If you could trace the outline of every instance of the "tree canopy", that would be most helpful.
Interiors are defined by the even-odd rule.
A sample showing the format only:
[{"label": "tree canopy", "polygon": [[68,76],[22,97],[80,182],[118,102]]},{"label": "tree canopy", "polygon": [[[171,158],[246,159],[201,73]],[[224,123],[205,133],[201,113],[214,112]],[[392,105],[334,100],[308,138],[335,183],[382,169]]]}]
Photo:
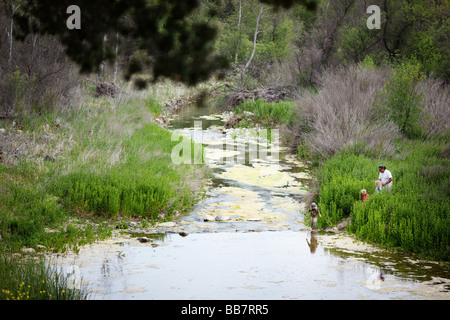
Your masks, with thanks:
[{"label": "tree canopy", "polygon": [[[217,28],[206,21],[195,21],[189,18],[201,3],[197,0],[176,1],[172,0],[117,0],[111,1],[101,0],[97,1],[85,0],[38,0],[27,3],[15,18],[21,30],[20,36],[24,37],[34,30],[42,34],[49,34],[58,36],[65,48],[67,55],[80,66],[81,72],[95,72],[103,62],[112,62],[116,58],[114,47],[105,40],[108,35],[120,35],[121,39],[132,38],[135,51],[141,50],[143,54],[129,58],[125,76],[128,81],[133,75],[149,70],[153,79],[140,80],[143,87],[149,81],[155,81],[161,77],[166,77],[192,85],[206,79],[214,72],[222,70],[228,66],[228,60],[213,50],[214,42],[217,35]],[[287,8],[295,3],[304,5],[308,10],[315,10],[317,0],[263,0],[262,2],[278,7]],[[66,11],[70,5],[77,5],[81,11],[81,29],[67,29],[66,22],[70,15]],[[212,17],[216,12],[214,6],[206,14]],[[221,0],[210,1],[217,7],[223,2]]]}]

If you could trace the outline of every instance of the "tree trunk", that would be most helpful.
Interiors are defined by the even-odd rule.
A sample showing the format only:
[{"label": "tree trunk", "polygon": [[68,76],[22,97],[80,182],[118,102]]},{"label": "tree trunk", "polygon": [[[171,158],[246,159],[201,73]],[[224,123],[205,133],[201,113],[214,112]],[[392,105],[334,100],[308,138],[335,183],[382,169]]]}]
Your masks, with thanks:
[{"label": "tree trunk", "polygon": [[236,64],[237,64],[238,58],[239,49],[240,45],[241,37],[241,26],[242,8],[242,0],[239,0],[239,12],[238,29],[238,38],[236,50],[235,55],[235,59],[234,59]]},{"label": "tree trunk", "polygon": [[250,65],[255,53],[257,37],[258,33],[258,29],[260,20],[263,10],[263,5],[261,2],[260,6],[260,10],[257,18],[254,35],[252,52],[249,59],[243,69],[241,75],[241,80],[246,70]]},{"label": "tree trunk", "polygon": [[16,11],[20,8],[22,4],[21,1],[13,0],[12,0],[10,4],[11,6],[11,17],[9,35],[9,49],[8,66],[11,67],[12,58],[13,38],[13,32],[14,16]]},{"label": "tree trunk", "polygon": [[115,54],[114,71],[113,79],[113,83],[116,84],[118,69],[118,55],[119,37],[119,33],[116,33],[116,37]]},{"label": "tree trunk", "polygon": [[8,66],[11,67],[12,54],[12,50],[13,40],[12,42],[13,36],[13,21],[14,15],[16,8],[15,9],[15,4],[14,0],[11,4],[11,19],[10,23],[9,42],[9,51]]},{"label": "tree trunk", "polygon": [[[97,82],[99,82],[103,80],[104,72],[105,63],[103,60],[99,65],[99,69],[97,73]],[[106,34],[104,34],[103,39],[103,57],[104,55],[105,49],[104,49],[106,41],[108,40],[108,35]]]}]

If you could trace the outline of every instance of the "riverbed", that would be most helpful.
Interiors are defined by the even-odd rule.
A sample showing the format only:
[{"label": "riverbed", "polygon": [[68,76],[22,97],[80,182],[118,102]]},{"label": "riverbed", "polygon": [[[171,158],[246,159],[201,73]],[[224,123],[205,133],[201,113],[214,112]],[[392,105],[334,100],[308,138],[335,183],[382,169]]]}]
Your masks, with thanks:
[{"label": "riverbed", "polygon": [[312,232],[305,222],[305,197],[307,193],[307,182],[311,177],[307,164],[300,162],[277,142],[276,132],[223,128],[228,114],[208,114],[207,110],[194,106],[179,111],[171,120],[169,130],[192,138],[205,146],[204,160],[214,173],[209,183],[205,198],[193,207],[191,211],[168,223],[116,232],[111,239],[84,246],[76,253],[70,252],[52,257],[52,261],[70,275],[71,285],[76,288],[85,287],[90,291],[89,298],[99,300],[122,299],[175,299],[179,300],[228,299],[238,300],[293,299],[450,299],[450,275],[439,263],[415,260],[404,254],[390,252],[357,240],[344,232]]}]

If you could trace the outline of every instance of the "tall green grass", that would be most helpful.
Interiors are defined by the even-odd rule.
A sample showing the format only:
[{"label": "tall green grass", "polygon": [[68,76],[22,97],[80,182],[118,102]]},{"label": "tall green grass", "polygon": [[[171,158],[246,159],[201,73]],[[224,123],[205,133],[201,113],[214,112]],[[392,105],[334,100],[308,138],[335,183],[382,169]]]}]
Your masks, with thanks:
[{"label": "tall green grass", "polygon": [[145,99],[145,104],[154,115],[157,116],[164,114],[164,111],[162,106],[160,102],[157,101],[154,97],[150,96]]},{"label": "tall green grass", "polygon": [[[90,225],[83,227],[71,222],[69,212],[61,204],[58,198],[51,194],[39,180],[43,173],[21,162],[16,166],[10,167],[0,164],[1,191],[0,212],[0,300],[82,300],[87,298],[86,289],[76,290],[68,287],[66,277],[60,272],[51,267],[40,257],[36,260],[37,256],[27,257],[17,256],[16,254],[22,247],[34,248],[38,251],[50,251],[63,252],[69,248],[76,250],[79,246],[107,236],[111,230],[103,224],[95,228]],[[42,250],[38,248],[44,246]]]},{"label": "tall green grass", "polygon": [[37,181],[40,175],[27,168],[22,167],[8,168],[0,163],[0,176],[2,180],[2,202],[0,206],[0,232],[2,239],[1,246],[14,252],[24,247],[37,248],[38,245],[45,246],[46,250],[61,252],[69,248],[76,249],[77,247],[108,235],[109,231],[108,226],[101,224],[97,229],[89,225],[82,227],[70,221],[69,210],[63,206],[59,198],[50,192],[48,186]]},{"label": "tall green grass", "polygon": [[0,256],[0,300],[84,300],[88,298],[88,292],[86,286],[80,286],[80,288],[74,288],[68,284],[68,277],[55,267],[48,264],[42,258],[38,261],[14,257],[9,253],[2,252],[2,256]]},{"label": "tall green grass", "polygon": [[[430,258],[449,261],[450,255],[450,160],[445,153],[445,146],[438,143],[414,141],[406,143],[401,147],[397,156],[391,159],[377,160],[342,151],[325,162],[319,173],[320,192],[319,203],[323,218],[318,221],[319,227],[330,227],[344,217],[351,216],[351,224],[349,230],[362,239],[392,248],[400,248]],[[375,192],[374,182],[378,176],[378,165],[382,162],[393,173],[393,188],[389,191]],[[363,204],[359,193],[362,188],[369,192],[369,197]]]},{"label": "tall green grass", "polygon": [[[294,118],[293,102],[289,101],[282,101],[275,103],[266,103],[263,99],[259,99],[254,101],[247,101],[235,107],[232,111],[236,114],[242,114],[246,111],[254,114],[249,117],[251,122],[259,124],[265,127],[271,127],[281,125],[285,125],[290,126]],[[250,123],[243,121],[240,126],[248,126]]]},{"label": "tall green grass", "polygon": [[171,141],[171,133],[153,124],[147,124],[132,135],[130,139],[122,143],[123,151],[126,155],[126,160],[100,173],[93,172],[87,167],[53,179],[51,189],[54,194],[64,200],[65,206],[74,206],[82,210],[109,217],[118,217],[119,214],[126,217],[139,217],[157,221],[160,214],[167,220],[171,219],[176,211],[183,211],[193,204],[197,198],[196,194],[192,192],[187,181],[189,167],[176,166],[172,164],[171,153],[172,149],[178,142]]}]

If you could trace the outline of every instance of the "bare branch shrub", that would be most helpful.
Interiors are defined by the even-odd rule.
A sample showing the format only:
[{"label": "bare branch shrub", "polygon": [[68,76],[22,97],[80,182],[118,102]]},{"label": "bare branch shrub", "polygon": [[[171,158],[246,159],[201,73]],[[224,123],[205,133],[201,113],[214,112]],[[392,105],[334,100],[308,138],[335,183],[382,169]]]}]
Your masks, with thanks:
[{"label": "bare branch shrub", "polygon": [[72,90],[79,85],[78,71],[78,67],[65,55],[63,46],[55,38],[48,36],[42,36],[38,34],[31,34],[22,42],[17,41],[14,45],[14,52],[11,65],[6,64],[4,58],[0,62],[0,113],[10,116],[28,112],[32,110],[36,111],[60,109],[66,107],[70,101]]},{"label": "bare branch shrub", "polygon": [[299,138],[312,154],[325,157],[333,154],[344,148],[349,148],[354,151],[367,153],[378,152],[382,151],[383,156],[394,153],[393,140],[399,137],[398,129],[396,125],[386,120],[381,120],[373,107],[378,98],[380,90],[384,89],[384,80],[389,74],[389,70],[385,69],[372,70],[354,65],[347,68],[340,68],[323,74],[320,80],[322,87],[317,94],[311,93],[300,99],[297,104],[300,120],[295,130]]}]

